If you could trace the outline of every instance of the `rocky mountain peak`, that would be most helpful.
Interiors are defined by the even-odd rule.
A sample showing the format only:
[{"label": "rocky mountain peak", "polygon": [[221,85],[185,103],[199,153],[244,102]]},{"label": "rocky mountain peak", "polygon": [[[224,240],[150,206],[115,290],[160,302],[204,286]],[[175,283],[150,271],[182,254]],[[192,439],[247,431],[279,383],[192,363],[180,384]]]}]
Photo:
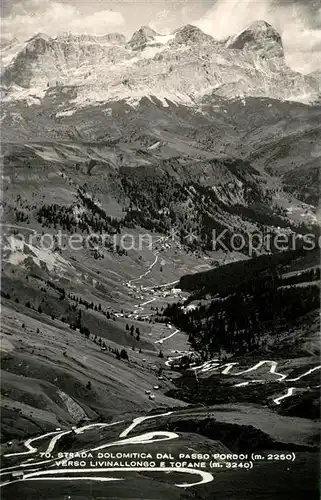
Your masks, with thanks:
[{"label": "rocky mountain peak", "polygon": [[180,44],[191,44],[208,42],[212,42],[215,40],[210,35],[206,34],[199,28],[193,25],[188,24],[178,29],[175,33],[175,41]]},{"label": "rocky mountain peak", "polygon": [[244,30],[230,39],[227,44],[228,48],[241,50],[262,51],[269,55],[269,57],[284,57],[283,46],[281,36],[275,28],[265,21],[260,20],[254,22]]},{"label": "rocky mountain peak", "polygon": [[153,37],[159,35],[159,33],[158,33],[154,30],[148,26],[146,25],[145,25],[141,27],[139,31],[143,32],[146,36]]},{"label": "rocky mountain peak", "polygon": [[133,50],[142,50],[146,47],[148,43],[154,40],[154,37],[159,35],[158,33],[148,26],[142,26],[139,30],[135,32],[129,42],[128,42],[127,46]]},{"label": "rocky mountain peak", "polygon": [[[43,33],[38,33],[31,38],[27,40],[23,53],[29,57],[31,56],[35,58],[44,53],[45,53],[48,48],[54,43],[54,39],[47,35]],[[18,57],[22,54],[20,53]]]},{"label": "rocky mountain peak", "polygon": [[48,42],[52,40],[52,38],[46,34],[40,32],[38,33],[29,39],[28,38],[27,43],[31,43],[39,40],[42,41]]}]

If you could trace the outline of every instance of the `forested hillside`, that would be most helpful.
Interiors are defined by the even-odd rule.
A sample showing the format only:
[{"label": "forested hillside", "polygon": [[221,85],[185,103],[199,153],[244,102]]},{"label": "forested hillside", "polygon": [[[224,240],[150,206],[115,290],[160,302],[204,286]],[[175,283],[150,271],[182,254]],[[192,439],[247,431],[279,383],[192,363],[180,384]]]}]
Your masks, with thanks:
[{"label": "forested hillside", "polygon": [[[283,331],[293,328],[303,316],[319,308],[319,290],[320,270],[318,263],[318,251],[312,253],[302,251],[288,252],[270,256],[263,256],[246,261],[239,261],[210,271],[182,277],[180,287],[193,293],[185,304],[178,303],[168,306],[164,313],[179,328],[187,332],[191,347],[197,351],[205,361],[216,355],[232,353],[240,355],[261,348],[268,348],[273,345]],[[304,270],[304,266],[314,261],[316,266]],[[289,272],[299,266],[303,266],[301,271]]]}]

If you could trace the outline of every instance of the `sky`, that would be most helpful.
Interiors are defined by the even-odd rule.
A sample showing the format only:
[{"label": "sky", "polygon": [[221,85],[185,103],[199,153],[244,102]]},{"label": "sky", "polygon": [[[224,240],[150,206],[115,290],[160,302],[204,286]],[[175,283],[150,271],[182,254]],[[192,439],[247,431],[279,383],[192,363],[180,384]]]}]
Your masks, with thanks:
[{"label": "sky", "polygon": [[253,21],[263,19],[269,22],[281,33],[288,63],[293,69],[306,73],[316,70],[321,70],[321,0],[2,0],[1,15],[1,35],[10,38],[17,37],[24,40],[39,32],[43,32],[51,36],[55,36],[65,32],[99,34],[118,31],[129,37],[136,30],[143,25],[148,25],[161,33],[167,34],[187,23],[199,26],[202,30],[219,39],[241,31]]}]

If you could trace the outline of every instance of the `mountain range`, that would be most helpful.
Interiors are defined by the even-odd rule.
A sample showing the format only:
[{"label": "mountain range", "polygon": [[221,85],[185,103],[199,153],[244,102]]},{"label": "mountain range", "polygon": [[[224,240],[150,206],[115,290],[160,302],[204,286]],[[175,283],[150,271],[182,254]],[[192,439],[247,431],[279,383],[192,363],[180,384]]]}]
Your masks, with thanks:
[{"label": "mountain range", "polygon": [[318,98],[318,81],[313,76],[303,76],[286,66],[281,37],[273,27],[264,21],[257,21],[240,33],[221,42],[191,25],[186,25],[169,35],[160,35],[146,25],[132,35],[128,42],[122,34],[113,33],[102,36],[78,35],[68,34],[52,38],[40,32],[22,45],[18,40],[8,41],[3,48],[3,79],[5,99],[37,95],[40,99],[57,87],[73,87],[76,91],[73,108],[104,100],[130,98],[138,99],[143,96],[157,97],[166,105],[167,100],[197,106],[205,96],[218,96],[228,98],[252,96],[311,102]]},{"label": "mountain range", "polygon": [[[190,24],[169,35],[160,35],[148,27],[141,27],[128,42],[123,35],[115,33],[100,36],[68,34],[54,38],[39,33],[24,43],[18,40],[2,40],[2,137],[4,142],[17,143],[50,141],[53,149],[58,148],[56,142],[81,143],[83,161],[110,161],[110,154],[104,157],[106,150],[97,154],[89,150],[85,143],[114,143],[118,152],[112,152],[114,166],[118,168],[125,164],[139,165],[142,156],[137,157],[136,148],[143,148],[145,156],[144,162],[155,164],[155,156],[169,159],[181,157],[193,159],[237,158],[250,161],[251,165],[283,179],[285,188],[303,201],[315,203],[317,196],[316,182],[320,155],[318,140],[320,136],[319,112],[320,92],[318,74],[302,75],[291,70],[286,64],[280,34],[265,21],[257,21],[240,33],[223,41],[218,41]],[[124,147],[124,143],[133,145]]]}]

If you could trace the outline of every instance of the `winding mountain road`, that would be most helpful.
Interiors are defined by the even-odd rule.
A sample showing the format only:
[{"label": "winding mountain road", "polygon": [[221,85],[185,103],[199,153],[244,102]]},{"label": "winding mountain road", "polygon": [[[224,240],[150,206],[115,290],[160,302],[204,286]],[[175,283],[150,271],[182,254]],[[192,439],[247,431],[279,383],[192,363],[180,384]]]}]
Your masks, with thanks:
[{"label": "winding mountain road", "polygon": [[[0,471],[1,476],[11,476],[12,473],[19,472],[24,473],[22,477],[15,480],[7,480],[2,483],[0,487],[4,487],[17,482],[42,480],[51,481],[73,481],[86,480],[106,482],[111,481],[121,481],[125,478],[115,478],[107,475],[92,475],[107,473],[146,472],[181,473],[200,477],[199,481],[190,483],[186,482],[175,485],[178,487],[187,488],[213,481],[213,475],[208,472],[199,469],[179,467],[161,467],[149,466],[113,467],[67,468],[63,465],[68,461],[58,460],[56,456],[48,460],[36,461],[33,459],[28,463],[22,463],[16,466],[5,468]],[[146,432],[137,436],[127,437],[130,432],[146,420],[166,417],[174,413],[170,411],[163,414],[134,418],[130,425],[125,428],[119,435],[119,440],[105,443],[87,450],[81,450],[76,453],[83,454],[91,454],[96,451],[112,447],[139,444],[151,444],[157,442],[166,440],[179,439],[179,435],[175,432],[163,431],[158,431]],[[82,434],[97,427],[109,427],[121,424],[123,421],[108,423],[97,423],[84,426],[67,431],[46,433],[30,440],[25,440],[24,445],[28,450],[24,452],[6,454],[5,457],[12,457],[33,454],[39,456],[47,456],[54,452],[57,444],[60,438],[73,432],[76,434]],[[38,453],[39,449],[32,446],[30,442],[41,441],[53,435],[44,453]],[[26,472],[25,468],[34,467]]]}]

